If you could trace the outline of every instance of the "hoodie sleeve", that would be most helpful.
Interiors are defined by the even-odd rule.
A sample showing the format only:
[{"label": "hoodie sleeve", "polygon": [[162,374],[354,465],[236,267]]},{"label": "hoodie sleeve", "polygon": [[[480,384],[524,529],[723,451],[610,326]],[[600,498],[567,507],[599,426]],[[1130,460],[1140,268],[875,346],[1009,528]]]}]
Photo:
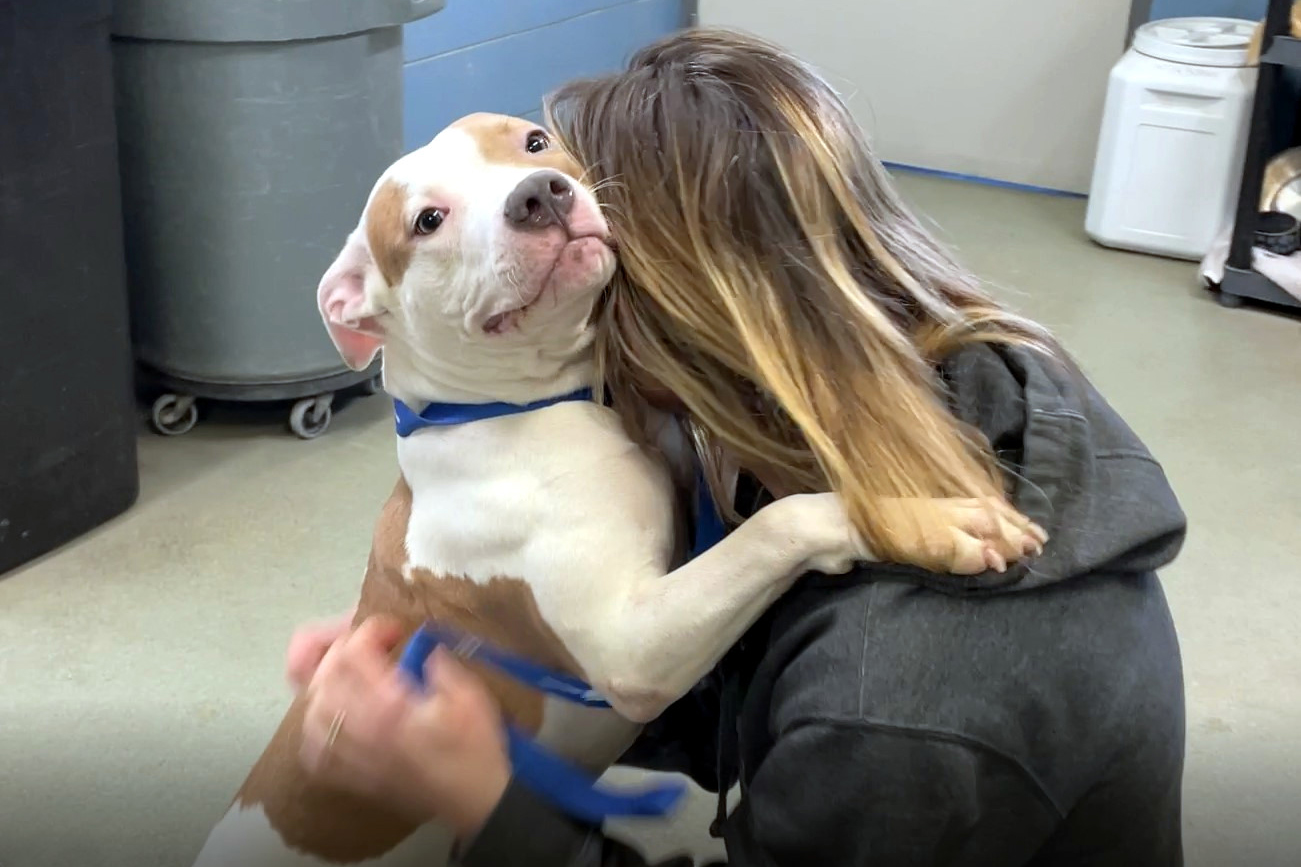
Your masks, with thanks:
[{"label": "hoodie sleeve", "polygon": [[[724,825],[729,867],[807,867],[815,864],[881,867],[926,864],[936,867],[969,867],[1024,863],[1049,839],[1061,816],[1024,768],[1000,754],[959,737],[880,728],[861,723],[842,724],[808,723],[783,735],[756,774],[746,796]],[[488,823],[461,856],[464,867],[650,867],[642,856],[593,827],[569,820],[521,786],[512,785]],[[655,867],[692,867],[690,858],[676,858]]]},{"label": "hoodie sleeve", "polygon": [[813,722],[783,734],[756,774],[746,796],[725,827],[730,867],[801,867],[816,865],[851,867],[896,867],[925,864],[934,867],[982,867],[993,864],[1026,864],[1052,833],[1061,816],[1022,767],[995,752],[955,736],[896,730],[858,722],[844,724]]},{"label": "hoodie sleeve", "polygon": [[[600,828],[571,820],[518,783],[512,782],[495,811],[476,837],[461,851],[459,862],[464,867],[652,867],[649,862],[629,847],[604,835]],[[692,867],[692,859],[683,857],[657,863],[654,867]]]}]

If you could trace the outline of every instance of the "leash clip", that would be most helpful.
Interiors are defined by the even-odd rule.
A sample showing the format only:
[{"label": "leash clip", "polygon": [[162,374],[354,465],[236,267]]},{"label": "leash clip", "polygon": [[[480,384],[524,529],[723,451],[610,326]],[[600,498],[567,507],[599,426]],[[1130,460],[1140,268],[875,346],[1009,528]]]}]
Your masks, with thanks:
[{"label": "leash clip", "polygon": [[465,635],[460,638],[452,649],[452,653],[458,657],[464,659],[473,659],[483,644],[482,640],[475,636]]}]

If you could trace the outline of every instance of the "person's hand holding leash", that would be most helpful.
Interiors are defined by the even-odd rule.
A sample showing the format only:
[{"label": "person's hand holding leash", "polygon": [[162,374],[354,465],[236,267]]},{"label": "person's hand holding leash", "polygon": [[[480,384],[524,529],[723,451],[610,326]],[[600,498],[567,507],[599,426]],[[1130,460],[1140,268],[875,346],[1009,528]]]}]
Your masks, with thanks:
[{"label": "person's hand holding leash", "polygon": [[397,622],[372,617],[350,634],[337,638],[324,655],[306,687],[301,760],[307,770],[322,781],[358,794],[381,798],[403,812],[421,820],[437,816],[448,823],[462,839],[472,836],[492,813],[510,781],[511,769],[501,714],[490,694],[476,676],[440,648],[427,663],[428,695],[420,694],[393,663],[394,650],[405,636]]}]

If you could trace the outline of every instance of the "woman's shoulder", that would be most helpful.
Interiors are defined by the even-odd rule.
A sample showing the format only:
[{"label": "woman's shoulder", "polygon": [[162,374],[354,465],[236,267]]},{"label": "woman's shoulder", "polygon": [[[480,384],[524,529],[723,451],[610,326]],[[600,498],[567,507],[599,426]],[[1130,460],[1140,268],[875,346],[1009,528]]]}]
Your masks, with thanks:
[{"label": "woman's shoulder", "polygon": [[972,343],[961,347],[940,361],[938,372],[955,416],[987,433],[992,438],[1020,432],[1036,418],[1074,419],[1080,429],[1069,432],[1074,436],[1091,438],[1100,449],[1118,445],[1142,450],[1142,444],[1065,349],[993,343]]}]

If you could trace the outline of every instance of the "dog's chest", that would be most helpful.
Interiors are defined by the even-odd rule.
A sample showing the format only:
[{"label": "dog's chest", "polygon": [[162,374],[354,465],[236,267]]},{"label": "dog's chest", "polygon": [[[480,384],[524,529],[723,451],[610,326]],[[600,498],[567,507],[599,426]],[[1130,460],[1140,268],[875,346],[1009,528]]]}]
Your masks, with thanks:
[{"label": "dog's chest", "polygon": [[507,576],[528,586],[544,616],[557,605],[565,605],[579,551],[601,550],[612,571],[624,563],[646,563],[671,549],[674,531],[673,493],[666,472],[627,439],[612,413],[592,403],[569,403],[533,412],[460,426],[422,431],[399,441],[399,463],[412,491],[412,507],[405,538],[409,571],[458,576],[482,585]]},{"label": "dog's chest", "polygon": [[[384,612],[401,618],[412,629],[428,619],[477,637],[505,651],[565,673],[587,676],[550,624],[546,606],[570,605],[563,613],[573,616],[573,603],[560,602],[576,546],[594,538],[632,558],[650,537],[671,543],[672,505],[662,495],[666,481],[647,467],[619,430],[617,439],[603,422],[593,427],[582,412],[557,413],[543,426],[532,416],[515,425],[481,424],[417,434],[399,442],[399,457],[403,474],[378,522],[361,607],[363,614]],[[609,712],[584,708],[548,697],[484,667],[478,668],[512,720],[560,753],[598,769],[617,757],[636,729]],[[643,493],[659,530],[628,534],[621,498]],[[619,574],[619,558],[611,556],[612,579]],[[641,481],[651,486],[638,493]]]},{"label": "dog's chest", "polygon": [[[411,486],[402,477],[386,503],[377,524],[359,608],[359,618],[379,614],[398,618],[409,631],[428,621],[473,636],[509,652],[562,671],[580,674],[578,665],[540,615],[530,587],[522,580],[504,574],[480,582],[452,573],[434,572],[411,564],[405,545],[412,519],[414,498]],[[479,669],[511,718],[526,730],[537,731],[542,724],[544,704],[540,695],[488,668]]]}]

